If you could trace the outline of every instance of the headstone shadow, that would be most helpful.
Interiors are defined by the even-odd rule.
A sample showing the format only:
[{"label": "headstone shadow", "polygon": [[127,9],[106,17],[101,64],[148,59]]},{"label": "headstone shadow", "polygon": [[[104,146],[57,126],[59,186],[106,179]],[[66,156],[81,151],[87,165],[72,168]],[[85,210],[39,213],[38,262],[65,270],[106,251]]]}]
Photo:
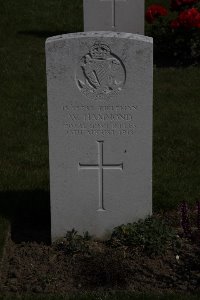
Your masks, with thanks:
[{"label": "headstone shadow", "polygon": [[35,242],[49,244],[51,240],[50,235],[51,226],[50,221],[50,199],[49,192],[41,190],[36,190],[32,191],[10,191],[0,192],[0,215],[1,215],[9,220],[11,224],[11,237],[13,241],[17,243],[24,242]]}]

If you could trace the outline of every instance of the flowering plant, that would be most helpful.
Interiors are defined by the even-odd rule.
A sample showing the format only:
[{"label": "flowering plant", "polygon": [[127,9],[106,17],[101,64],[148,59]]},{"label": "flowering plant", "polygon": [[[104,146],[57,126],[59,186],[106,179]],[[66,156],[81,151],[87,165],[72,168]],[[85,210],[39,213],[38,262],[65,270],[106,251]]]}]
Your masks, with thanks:
[{"label": "flowering plant", "polygon": [[146,18],[147,22],[152,23],[153,23],[156,18],[160,16],[166,16],[168,13],[167,9],[162,6],[157,4],[154,4],[150,6],[149,7],[146,12]]},{"label": "flowering plant", "polygon": [[196,63],[200,61],[200,0],[171,0],[169,3],[169,7],[168,9],[161,5],[157,4],[153,4],[148,7],[145,14],[146,20],[149,25],[147,27],[147,33],[154,37],[155,50],[155,54],[164,55],[165,58],[170,56],[176,58],[176,62],[181,63]]}]

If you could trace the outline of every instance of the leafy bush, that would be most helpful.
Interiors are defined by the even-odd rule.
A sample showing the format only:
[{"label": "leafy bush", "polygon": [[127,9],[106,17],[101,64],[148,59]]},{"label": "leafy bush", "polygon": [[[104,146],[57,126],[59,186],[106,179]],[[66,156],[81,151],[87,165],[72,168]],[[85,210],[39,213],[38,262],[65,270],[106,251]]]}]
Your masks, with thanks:
[{"label": "leafy bush", "polygon": [[144,220],[139,220],[138,222],[130,223],[126,225],[122,225],[115,228],[112,234],[110,241],[111,245],[119,246],[121,245],[129,247],[138,247],[144,251],[148,255],[159,255],[164,253],[168,244],[174,242],[176,238],[176,235],[172,228],[166,225],[164,221],[153,217],[149,217]]},{"label": "leafy bush", "polygon": [[195,64],[200,62],[200,0],[171,0],[169,10],[162,6],[153,4],[148,7],[146,11],[146,20],[148,24],[146,33],[154,38],[154,43],[155,57],[158,63],[162,60],[164,61],[171,60],[179,65],[184,64]]}]

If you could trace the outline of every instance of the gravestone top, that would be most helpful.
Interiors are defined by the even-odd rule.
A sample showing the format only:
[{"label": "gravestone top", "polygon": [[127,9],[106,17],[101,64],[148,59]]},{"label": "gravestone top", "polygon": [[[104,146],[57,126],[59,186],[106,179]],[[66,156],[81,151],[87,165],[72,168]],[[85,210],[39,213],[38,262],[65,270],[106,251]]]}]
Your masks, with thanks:
[{"label": "gravestone top", "polygon": [[144,34],[144,0],[84,0],[84,31],[101,31],[99,30],[126,32]]},{"label": "gravestone top", "polygon": [[104,238],[111,232],[113,228],[124,223],[132,222],[149,215],[152,211],[152,110],[153,54],[153,38],[130,33],[104,32],[88,32],[86,33],[74,33],[52,37],[47,40],[46,49],[48,104],[49,148],[50,172],[51,209],[51,220],[52,240],[65,236],[66,232],[74,228],[81,234],[86,231],[99,238]]},{"label": "gravestone top", "polygon": [[153,38],[151,37],[146,36],[138,34],[129,33],[123,32],[103,31],[89,31],[87,32],[80,32],[65,34],[50,37],[46,40],[46,44],[50,43],[49,42],[58,40],[63,39],[67,39],[76,38],[78,39],[87,37],[94,38],[112,38],[129,39],[133,39],[137,41],[139,41],[148,42],[153,44]]}]

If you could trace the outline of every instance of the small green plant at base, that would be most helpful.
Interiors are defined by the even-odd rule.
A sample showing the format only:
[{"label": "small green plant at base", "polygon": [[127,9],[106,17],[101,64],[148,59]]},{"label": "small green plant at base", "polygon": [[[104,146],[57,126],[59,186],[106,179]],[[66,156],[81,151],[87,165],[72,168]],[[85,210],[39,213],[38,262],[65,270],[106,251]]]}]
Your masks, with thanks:
[{"label": "small green plant at base", "polygon": [[89,251],[89,247],[87,242],[91,239],[91,237],[88,232],[85,232],[83,236],[79,234],[78,233],[75,229],[70,230],[72,231],[67,231],[67,233],[64,239],[59,240],[54,243],[56,249],[62,251],[66,254],[69,255],[73,255],[77,253],[86,253]]},{"label": "small green plant at base", "polygon": [[160,255],[164,253],[167,245],[171,242],[172,244],[176,239],[176,234],[174,230],[170,227],[162,220],[158,219],[154,217],[149,217],[144,220],[139,220],[138,222],[130,223],[115,228],[112,234],[110,241],[109,241],[111,245],[125,246],[130,247],[139,247],[148,255]]}]

